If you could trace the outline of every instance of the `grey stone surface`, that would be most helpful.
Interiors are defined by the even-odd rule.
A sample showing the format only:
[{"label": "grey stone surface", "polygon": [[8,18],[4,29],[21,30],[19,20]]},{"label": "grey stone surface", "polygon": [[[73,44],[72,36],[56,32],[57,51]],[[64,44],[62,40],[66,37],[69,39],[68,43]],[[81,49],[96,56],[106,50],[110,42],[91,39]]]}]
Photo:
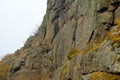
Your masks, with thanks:
[{"label": "grey stone surface", "polygon": [[[103,72],[110,73],[112,76],[112,73],[116,74],[120,73],[119,55],[117,53],[120,51],[115,48],[115,50],[111,50],[115,47],[113,47],[113,42],[107,38],[107,35],[114,24],[115,19],[120,17],[119,12],[120,14],[119,6],[115,11],[115,15],[112,8],[110,11],[109,6],[113,5],[113,3],[115,7],[119,2],[118,0],[48,0],[47,6],[47,12],[45,16],[42,24],[37,33],[33,36],[28,39],[25,44],[23,48],[23,52],[22,54],[12,67],[11,70],[9,80],[16,80],[17,77],[19,78],[17,80],[22,80],[25,78],[29,78],[26,80],[90,80],[90,78],[91,74],[98,71]],[[74,50],[72,54],[73,55],[69,55],[71,50]],[[72,57],[69,61],[68,56],[72,56]],[[23,66],[22,62],[24,58],[24,64]],[[14,70],[18,67],[20,69],[16,70]],[[25,76],[21,75],[24,74]]]}]

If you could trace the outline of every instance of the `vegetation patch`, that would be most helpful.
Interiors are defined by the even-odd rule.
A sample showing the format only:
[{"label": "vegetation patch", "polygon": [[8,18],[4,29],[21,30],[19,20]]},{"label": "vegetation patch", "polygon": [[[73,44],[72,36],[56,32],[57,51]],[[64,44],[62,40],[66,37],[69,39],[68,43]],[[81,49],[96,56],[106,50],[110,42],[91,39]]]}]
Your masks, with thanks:
[{"label": "vegetation patch", "polygon": [[97,42],[96,43],[93,41],[89,43],[87,49],[83,50],[79,50],[74,48],[72,49],[71,50],[67,56],[68,60],[70,60],[74,58],[76,56],[80,54],[88,54],[99,49],[101,46],[103,42],[103,40]]},{"label": "vegetation patch", "polygon": [[120,76],[118,75],[108,73],[104,72],[97,71],[99,72],[95,72],[91,74],[90,79],[91,80],[120,80]]},{"label": "vegetation patch", "polygon": [[7,80],[8,74],[10,69],[10,65],[7,63],[0,61],[0,80]]},{"label": "vegetation patch", "polygon": [[74,49],[71,49],[67,57],[69,61],[70,59],[71,61],[71,59],[79,54],[79,51],[77,49],[73,48]]},{"label": "vegetation patch", "polygon": [[68,63],[65,63],[65,64],[62,69],[62,72],[60,74],[60,80],[63,80],[65,77],[66,72],[67,74],[68,68]]},{"label": "vegetation patch", "polygon": [[86,53],[90,53],[99,49],[101,46],[103,42],[103,40],[99,40],[99,41],[95,43],[94,41],[90,42],[88,46],[88,49],[84,52]]},{"label": "vegetation patch", "polygon": [[113,27],[108,34],[108,39],[114,41],[112,42],[119,43],[120,41],[120,19],[119,19],[115,20],[115,22],[116,26]]}]

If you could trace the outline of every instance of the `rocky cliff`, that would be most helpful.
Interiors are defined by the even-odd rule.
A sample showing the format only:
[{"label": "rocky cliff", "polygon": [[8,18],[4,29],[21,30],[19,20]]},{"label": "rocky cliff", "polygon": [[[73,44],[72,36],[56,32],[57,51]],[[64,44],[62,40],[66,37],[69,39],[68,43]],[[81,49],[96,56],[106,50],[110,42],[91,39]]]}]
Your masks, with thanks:
[{"label": "rocky cliff", "polygon": [[15,61],[11,67],[8,80],[120,80],[120,25],[120,0],[48,0],[47,7],[46,15],[44,17],[43,23],[35,34],[34,36],[30,36],[23,47],[18,51],[15,52],[15,54],[19,54],[19,57],[16,58]]}]

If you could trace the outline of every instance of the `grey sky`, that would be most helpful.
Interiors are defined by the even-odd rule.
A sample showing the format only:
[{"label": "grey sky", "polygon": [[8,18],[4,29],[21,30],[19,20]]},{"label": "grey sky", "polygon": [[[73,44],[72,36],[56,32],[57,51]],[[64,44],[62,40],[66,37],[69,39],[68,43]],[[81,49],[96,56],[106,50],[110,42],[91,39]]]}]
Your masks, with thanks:
[{"label": "grey sky", "polygon": [[16,50],[23,46],[24,43],[28,37],[32,34],[33,34],[33,33],[41,23],[44,15],[46,11],[46,8],[47,0],[0,0],[0,58],[4,56],[4,55],[8,53],[12,53]]}]

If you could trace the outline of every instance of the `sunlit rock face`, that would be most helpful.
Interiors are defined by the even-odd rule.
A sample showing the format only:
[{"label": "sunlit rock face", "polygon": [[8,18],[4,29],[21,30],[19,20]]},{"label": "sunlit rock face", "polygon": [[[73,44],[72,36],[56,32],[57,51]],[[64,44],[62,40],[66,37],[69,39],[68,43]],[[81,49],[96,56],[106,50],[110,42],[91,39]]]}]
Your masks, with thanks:
[{"label": "sunlit rock face", "polygon": [[[8,80],[110,80],[108,79],[115,80],[120,80],[120,74],[119,76],[120,70],[120,0],[48,0],[47,7],[47,11],[42,24],[39,29],[34,36],[30,36],[23,47],[19,50],[21,51],[20,56],[15,59],[15,63],[12,64]],[[17,52],[14,53],[17,54]]]}]

